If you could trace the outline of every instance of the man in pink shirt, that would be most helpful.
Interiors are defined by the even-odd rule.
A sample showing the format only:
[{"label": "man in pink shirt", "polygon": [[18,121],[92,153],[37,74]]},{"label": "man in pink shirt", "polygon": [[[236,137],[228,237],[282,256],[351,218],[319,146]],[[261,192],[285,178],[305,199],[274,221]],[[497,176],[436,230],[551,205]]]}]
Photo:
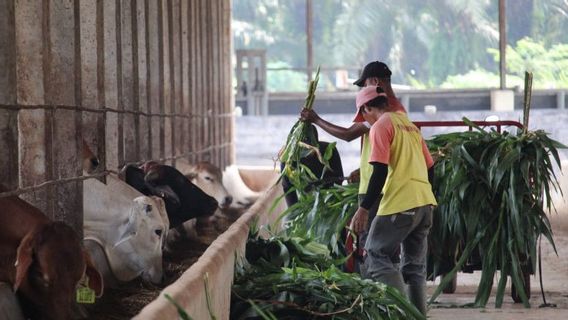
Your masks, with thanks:
[{"label": "man in pink shirt", "polygon": [[[373,167],[372,173],[366,195],[352,219],[351,228],[358,234],[367,230],[369,210],[382,192],[382,197],[378,210],[377,216],[373,219],[365,247],[367,254],[365,262],[368,276],[374,280],[384,283],[405,293],[404,283],[408,283],[408,298],[422,313],[426,315],[426,266],[427,238],[432,222],[432,206],[437,204],[430,184],[432,173],[433,161],[419,130],[408,118],[406,113],[389,104],[386,94],[381,88],[371,86],[362,89],[357,95],[356,104],[362,117],[372,124],[369,135],[371,150],[368,161]],[[392,258],[399,249],[402,243],[403,250],[402,260],[400,268]]]}]

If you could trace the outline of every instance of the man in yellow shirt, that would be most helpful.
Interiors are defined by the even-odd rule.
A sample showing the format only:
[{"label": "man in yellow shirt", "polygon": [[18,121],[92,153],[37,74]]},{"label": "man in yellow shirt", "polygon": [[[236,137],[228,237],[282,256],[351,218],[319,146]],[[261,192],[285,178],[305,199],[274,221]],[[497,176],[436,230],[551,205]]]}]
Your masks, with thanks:
[{"label": "man in yellow shirt", "polygon": [[[404,294],[404,282],[408,283],[408,298],[422,313],[426,315],[426,266],[427,238],[432,222],[432,206],[437,204],[430,183],[432,172],[433,161],[418,128],[409,120],[406,113],[397,109],[388,103],[387,96],[380,87],[369,86],[362,89],[357,96],[356,105],[361,116],[372,125],[369,134],[371,150],[368,160],[373,169],[366,195],[352,220],[352,229],[357,233],[364,232],[367,228],[369,210],[382,192],[382,197],[377,216],[373,219],[365,247],[368,256],[365,261],[368,276],[377,281],[384,283],[397,289]],[[395,251],[399,250],[401,243],[403,251],[400,269],[392,257]]]}]

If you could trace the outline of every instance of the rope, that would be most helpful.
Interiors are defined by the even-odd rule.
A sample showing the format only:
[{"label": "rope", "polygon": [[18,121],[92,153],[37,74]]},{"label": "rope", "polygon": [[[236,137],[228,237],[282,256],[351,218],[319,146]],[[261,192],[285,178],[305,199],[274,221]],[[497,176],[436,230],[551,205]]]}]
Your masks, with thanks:
[{"label": "rope", "polygon": [[171,117],[192,119],[197,118],[207,119],[208,118],[229,118],[234,114],[232,113],[201,115],[189,113],[153,113],[136,110],[121,110],[109,107],[95,108],[91,108],[79,106],[57,105],[12,105],[0,104],[0,109],[5,109],[18,111],[21,110],[34,110],[38,109],[49,110],[61,110],[82,111],[96,113],[101,113],[110,112],[120,114],[126,114],[139,115],[148,117],[152,117],[173,118]]},{"label": "rope", "polygon": [[[118,175],[119,173],[115,170],[108,169],[104,171],[89,175],[85,175],[77,177],[64,178],[46,181],[37,185],[19,188],[11,191],[0,192],[0,198],[19,195],[24,193],[33,192],[39,189],[55,185],[59,185],[68,183],[81,181],[93,178],[97,178],[106,176],[112,173]],[[230,147],[233,143],[225,143],[220,145],[210,146],[204,149],[197,151],[188,152],[180,155],[152,160],[154,161],[163,162],[187,157],[192,155],[196,155],[212,151],[216,149],[220,149]],[[147,161],[153,161],[151,160],[142,160],[135,163],[139,165]]]}]

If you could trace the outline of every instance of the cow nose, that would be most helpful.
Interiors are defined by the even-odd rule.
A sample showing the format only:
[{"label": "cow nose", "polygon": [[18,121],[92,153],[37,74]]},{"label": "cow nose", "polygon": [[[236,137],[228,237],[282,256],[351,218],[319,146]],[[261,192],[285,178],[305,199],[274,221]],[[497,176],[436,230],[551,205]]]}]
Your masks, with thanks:
[{"label": "cow nose", "polygon": [[223,205],[224,207],[228,207],[232,202],[233,200],[232,196],[228,196],[224,198]]}]

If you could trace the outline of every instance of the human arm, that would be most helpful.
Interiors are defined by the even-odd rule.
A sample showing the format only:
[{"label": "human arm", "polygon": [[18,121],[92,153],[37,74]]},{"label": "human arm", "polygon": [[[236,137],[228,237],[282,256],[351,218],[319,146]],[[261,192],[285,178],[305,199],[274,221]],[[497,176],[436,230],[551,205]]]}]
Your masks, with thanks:
[{"label": "human arm", "polygon": [[315,124],[328,133],[335,137],[349,142],[361,136],[369,131],[369,128],[363,123],[355,123],[347,128],[335,125],[321,118],[316,112],[311,109],[306,109],[304,108],[301,112],[300,116],[300,120]]},{"label": "human arm", "polygon": [[355,233],[359,234],[367,229],[368,219],[368,211],[378,199],[383,188],[388,174],[388,165],[383,163],[376,162],[372,162],[373,170],[369,183],[369,187],[360,207],[357,210],[353,218],[352,217],[351,227]]},{"label": "human arm", "polygon": [[432,185],[434,177],[434,162],[432,157],[426,144],[424,139],[422,139],[422,149],[426,164],[427,168],[428,178],[429,183]]}]

